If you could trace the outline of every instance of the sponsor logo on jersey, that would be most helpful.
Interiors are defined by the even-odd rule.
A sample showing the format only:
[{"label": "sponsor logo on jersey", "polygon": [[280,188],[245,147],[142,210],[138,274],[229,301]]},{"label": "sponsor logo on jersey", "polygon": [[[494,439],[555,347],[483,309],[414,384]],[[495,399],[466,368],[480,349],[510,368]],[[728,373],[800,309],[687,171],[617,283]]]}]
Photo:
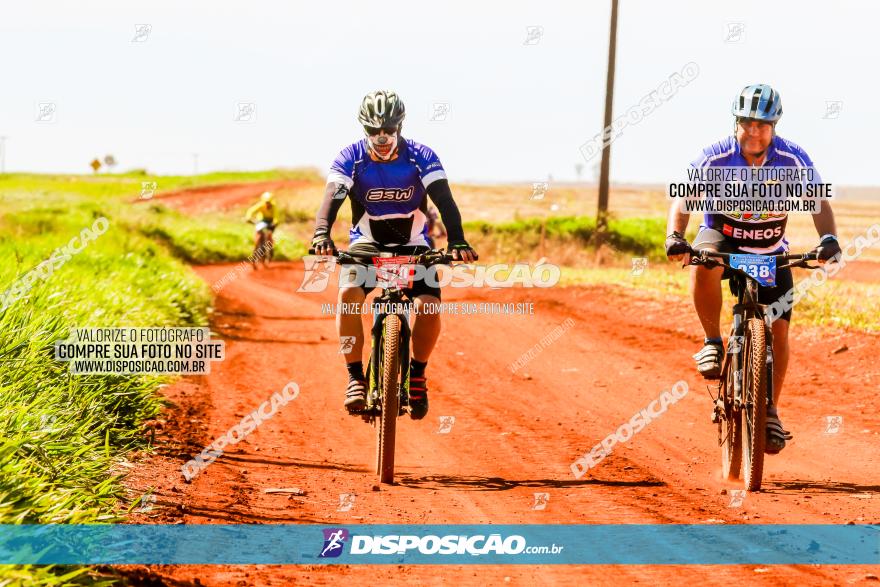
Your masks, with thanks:
[{"label": "sponsor logo on jersey", "polygon": [[770,219],[782,218],[788,215],[786,212],[774,213],[762,212],[764,213],[754,213],[748,212],[744,213],[738,212],[730,212],[723,215],[737,220],[751,222],[758,222]]},{"label": "sponsor logo on jersey", "polygon": [[761,240],[782,237],[783,227],[779,226],[771,228],[762,228],[746,229],[732,226],[732,225],[725,223],[722,229],[722,233],[727,236],[737,239],[742,239]]},{"label": "sponsor logo on jersey", "polygon": [[406,188],[378,188],[370,189],[366,194],[366,200],[370,202],[398,202],[411,200],[414,192],[414,186]]}]

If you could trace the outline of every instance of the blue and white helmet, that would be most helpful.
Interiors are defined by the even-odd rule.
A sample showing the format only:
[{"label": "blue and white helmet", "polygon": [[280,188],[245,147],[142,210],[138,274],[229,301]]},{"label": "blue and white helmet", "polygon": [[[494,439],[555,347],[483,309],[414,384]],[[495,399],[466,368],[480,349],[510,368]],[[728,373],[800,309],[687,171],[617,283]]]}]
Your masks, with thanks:
[{"label": "blue and white helmet", "polygon": [[732,108],[733,115],[738,118],[745,118],[769,122],[777,122],[782,116],[782,107],[780,95],[770,86],[766,84],[753,84],[745,87],[734,101]]}]

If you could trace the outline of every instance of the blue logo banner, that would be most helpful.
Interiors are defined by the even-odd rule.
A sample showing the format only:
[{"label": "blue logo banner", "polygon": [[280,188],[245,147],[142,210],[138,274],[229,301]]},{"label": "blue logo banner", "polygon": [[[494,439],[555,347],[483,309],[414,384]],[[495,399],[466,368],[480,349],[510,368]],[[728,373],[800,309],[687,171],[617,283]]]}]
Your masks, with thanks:
[{"label": "blue logo banner", "polygon": [[867,525],[400,525],[203,525],[0,525],[0,564],[544,564],[635,564],[646,565],[819,564],[852,565],[880,564],[880,527]]}]

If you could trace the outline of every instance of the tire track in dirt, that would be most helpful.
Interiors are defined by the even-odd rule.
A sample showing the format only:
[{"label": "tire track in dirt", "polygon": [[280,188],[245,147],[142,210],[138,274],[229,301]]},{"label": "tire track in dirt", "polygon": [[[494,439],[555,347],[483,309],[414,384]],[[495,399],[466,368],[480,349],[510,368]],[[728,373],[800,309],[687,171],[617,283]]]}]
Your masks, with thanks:
[{"label": "tire track in dirt", "polygon": [[[211,326],[227,343],[227,358],[203,378],[186,378],[164,390],[177,407],[169,414],[162,437],[180,447],[147,460],[129,479],[134,486],[157,485],[159,513],[139,521],[170,523],[671,523],[880,523],[880,489],[877,477],[878,451],[877,336],[799,328],[795,316],[790,377],[783,394],[781,414],[796,438],[780,456],[766,460],[766,491],[748,495],[741,507],[731,509],[726,491],[737,486],[720,481],[716,431],[709,421],[711,405],[689,357],[699,345],[699,325],[685,301],[623,295],[603,287],[504,290],[444,289],[444,302],[535,302],[535,316],[449,315],[428,370],[432,409],[424,422],[399,421],[397,485],[374,491],[375,440],[371,427],[345,414],[341,405],[346,376],[338,350],[333,316],[322,314],[321,303],[335,303],[335,288],[321,294],[296,294],[302,271],[293,263],[247,274],[220,290]],[[756,584],[793,585],[856,581],[867,574],[863,567],[549,567],[517,566],[446,566],[152,567],[155,575],[216,585],[334,584],[341,581],[435,584],[452,580],[465,585],[488,583],[594,584],[747,581]],[[180,465],[289,381],[298,382],[301,395],[188,484],[183,483]],[[691,392],[582,478],[575,480],[568,465],[680,379],[687,382]],[[575,325],[514,375],[509,365],[569,316]],[[233,264],[195,268],[208,283],[217,283]],[[823,423],[828,414],[842,415],[845,429],[837,435],[825,434]],[[266,488],[297,487],[304,495],[266,494]],[[440,434],[438,416],[455,416],[451,432]],[[339,511],[340,494],[356,495],[351,511]],[[549,493],[546,509],[534,510],[535,493]],[[849,351],[834,354],[844,341]]]}]

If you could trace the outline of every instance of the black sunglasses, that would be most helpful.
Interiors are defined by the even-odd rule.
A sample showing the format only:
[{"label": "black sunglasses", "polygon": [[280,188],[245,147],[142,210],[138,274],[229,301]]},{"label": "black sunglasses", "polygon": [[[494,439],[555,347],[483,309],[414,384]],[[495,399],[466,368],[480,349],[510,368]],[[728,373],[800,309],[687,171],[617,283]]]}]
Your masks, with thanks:
[{"label": "black sunglasses", "polygon": [[398,126],[390,127],[383,127],[379,128],[367,126],[364,126],[364,130],[368,135],[373,136],[377,135],[381,132],[385,132],[386,135],[390,135],[394,134],[398,132],[399,128]]},{"label": "black sunglasses", "polygon": [[736,124],[743,125],[747,125],[752,122],[758,122],[760,126],[768,125],[772,126],[774,124],[773,122],[755,119],[742,117],[736,117]]}]

